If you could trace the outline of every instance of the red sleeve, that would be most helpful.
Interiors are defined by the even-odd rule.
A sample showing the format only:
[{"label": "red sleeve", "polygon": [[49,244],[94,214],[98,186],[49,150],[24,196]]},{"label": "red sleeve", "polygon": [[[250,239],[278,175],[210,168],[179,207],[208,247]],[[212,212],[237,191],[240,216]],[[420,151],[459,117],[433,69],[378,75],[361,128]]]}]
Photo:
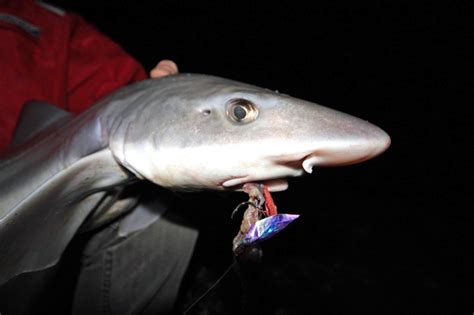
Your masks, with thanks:
[{"label": "red sleeve", "polygon": [[69,43],[69,48],[67,81],[67,101],[66,108],[73,113],[78,113],[90,106],[106,95],[115,90],[130,83],[146,79],[147,75],[142,66],[119,46],[77,15],[71,14],[75,21],[74,26]]}]

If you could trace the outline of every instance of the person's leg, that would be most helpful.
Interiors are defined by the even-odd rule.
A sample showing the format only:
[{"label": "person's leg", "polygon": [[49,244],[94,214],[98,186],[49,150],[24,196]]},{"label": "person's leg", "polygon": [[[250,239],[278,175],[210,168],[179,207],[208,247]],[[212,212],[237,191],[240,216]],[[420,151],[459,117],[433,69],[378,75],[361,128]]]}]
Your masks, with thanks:
[{"label": "person's leg", "polygon": [[[173,219],[165,213],[157,220],[143,229],[127,236],[121,236],[120,229],[120,221],[109,225],[91,238],[84,250],[81,269],[75,293],[72,312],[76,314],[126,314],[167,312],[172,311],[181,281],[188,266],[198,234],[196,230],[183,224],[183,220],[173,214]],[[143,206],[153,207],[148,204]]]}]

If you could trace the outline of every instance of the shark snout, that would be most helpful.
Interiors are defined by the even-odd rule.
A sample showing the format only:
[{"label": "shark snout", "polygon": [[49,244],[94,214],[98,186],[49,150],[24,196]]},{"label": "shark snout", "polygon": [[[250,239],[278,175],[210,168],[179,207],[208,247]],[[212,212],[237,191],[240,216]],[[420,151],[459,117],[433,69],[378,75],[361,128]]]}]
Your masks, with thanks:
[{"label": "shark snout", "polygon": [[311,174],[313,167],[324,166],[341,166],[359,163],[375,157],[383,152],[390,146],[391,140],[388,134],[376,126],[372,126],[367,132],[357,135],[349,135],[338,139],[326,140],[323,144],[319,143],[318,148],[309,154],[303,159],[302,168],[307,172]]}]

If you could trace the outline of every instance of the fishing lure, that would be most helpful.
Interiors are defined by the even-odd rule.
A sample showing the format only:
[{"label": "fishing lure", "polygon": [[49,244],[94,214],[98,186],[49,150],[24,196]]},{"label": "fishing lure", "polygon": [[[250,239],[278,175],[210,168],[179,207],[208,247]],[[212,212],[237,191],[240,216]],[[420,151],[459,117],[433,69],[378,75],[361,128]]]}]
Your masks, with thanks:
[{"label": "fishing lure", "polygon": [[241,255],[246,252],[255,245],[262,241],[272,237],[288,226],[292,222],[300,216],[297,214],[278,214],[276,206],[268,189],[264,184],[248,183],[241,188],[249,195],[249,200],[238,205],[236,209],[233,211],[232,216],[244,205],[248,206],[244,213],[240,228],[236,236],[233,241],[233,251],[236,257]]},{"label": "fishing lure", "polygon": [[236,236],[233,240],[233,249],[235,260],[214,283],[211,287],[210,287],[182,313],[186,314],[208,294],[211,290],[215,288],[228,273],[235,267],[237,263],[242,264],[244,261],[253,260],[256,252],[257,259],[261,258],[262,252],[258,247],[258,243],[273,236],[282,230],[300,216],[296,214],[278,214],[276,206],[268,189],[264,184],[248,183],[243,186],[242,190],[249,195],[249,200],[239,204],[231,214],[231,219],[245,204],[248,208],[245,210],[240,228]]}]

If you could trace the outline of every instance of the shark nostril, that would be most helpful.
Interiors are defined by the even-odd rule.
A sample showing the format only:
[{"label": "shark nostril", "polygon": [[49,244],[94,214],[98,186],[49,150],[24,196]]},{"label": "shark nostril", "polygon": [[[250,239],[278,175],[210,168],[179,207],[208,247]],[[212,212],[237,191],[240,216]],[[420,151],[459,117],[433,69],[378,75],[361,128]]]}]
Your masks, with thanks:
[{"label": "shark nostril", "polygon": [[211,110],[209,109],[205,109],[201,111],[201,112],[203,116],[207,116],[211,114]]}]

